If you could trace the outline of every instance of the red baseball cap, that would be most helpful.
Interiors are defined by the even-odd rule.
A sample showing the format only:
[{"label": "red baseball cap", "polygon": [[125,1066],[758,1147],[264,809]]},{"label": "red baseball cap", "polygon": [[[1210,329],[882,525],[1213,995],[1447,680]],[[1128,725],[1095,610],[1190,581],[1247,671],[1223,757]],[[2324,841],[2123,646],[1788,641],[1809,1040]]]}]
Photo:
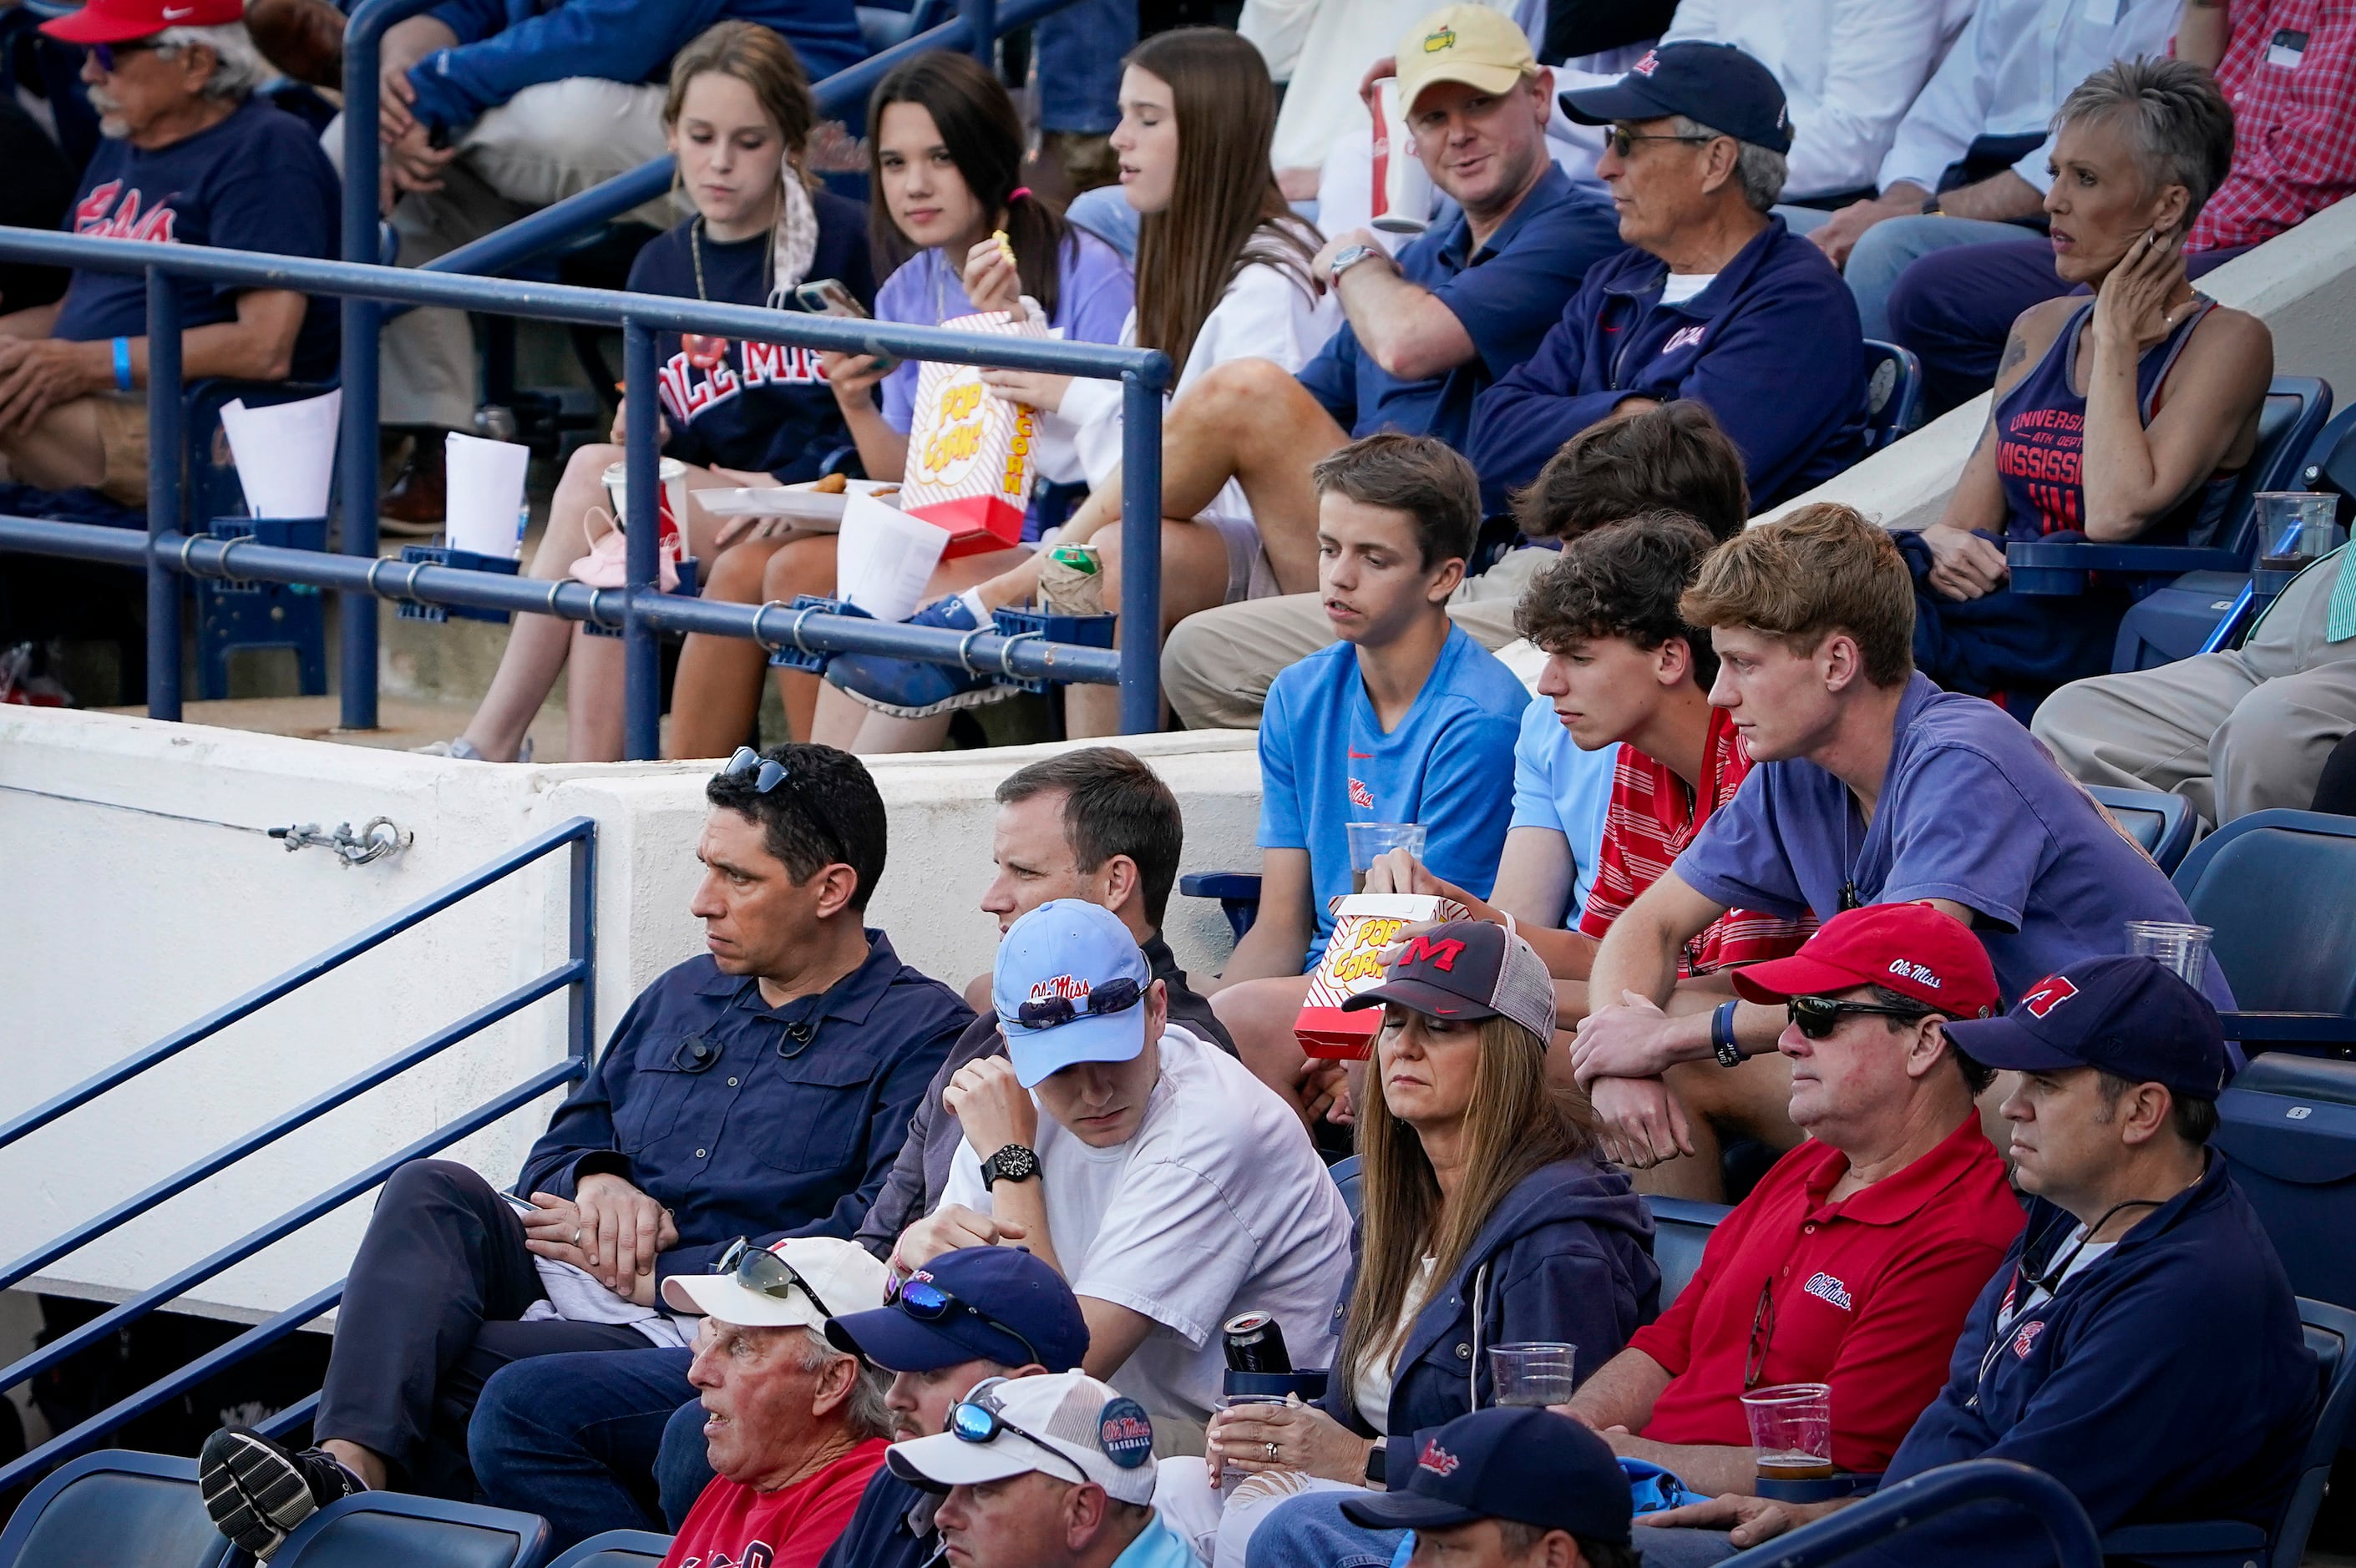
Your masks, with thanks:
[{"label": "red baseball cap", "polygon": [[146,37],[174,27],[207,27],[239,22],[243,16],[244,0],[87,0],[80,10],[41,24],[38,30],[48,37],[75,44],[114,43]]},{"label": "red baseball cap", "polygon": [[1826,923],[1792,956],[1731,970],[1734,989],[1746,999],[1772,1005],[1794,996],[1823,995],[1878,984],[1957,1019],[1992,1017],[2001,997],[1985,947],[1967,926],[1923,902],[1870,905],[1843,912]]}]

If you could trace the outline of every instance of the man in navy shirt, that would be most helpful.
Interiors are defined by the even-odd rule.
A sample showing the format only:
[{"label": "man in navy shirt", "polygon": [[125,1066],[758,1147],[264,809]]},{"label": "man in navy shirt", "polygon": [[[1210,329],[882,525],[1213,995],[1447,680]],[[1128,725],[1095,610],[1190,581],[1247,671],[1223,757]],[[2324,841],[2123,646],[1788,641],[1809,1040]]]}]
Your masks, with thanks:
[{"label": "man in navy shirt", "polygon": [[[2020,1462],[2062,1481],[2103,1535],[2127,1526],[2233,1520],[2271,1531],[2289,1499],[2319,1406],[2318,1373],[2283,1267],[2256,1215],[2207,1142],[2217,1123],[2216,1099],[2231,1071],[2219,1018],[2205,997],[2147,956],[2084,959],[2033,984],[2006,1018],[1948,1022],[1950,1045],[1982,1066],[2020,1075],[2004,1104],[2016,1183],[2030,1199],[2027,1226],[1966,1317],[1943,1392],[1916,1421],[1886,1471],[1884,1488],[1948,1464],[1986,1457]],[[1843,1506],[1726,1497],[1659,1516],[1656,1524],[1712,1527],[1645,1536],[1644,1563],[1666,1568],[1715,1561]],[[1903,1537],[1909,1568],[2052,1560],[2036,1524],[1992,1509],[1931,1523]]]},{"label": "man in navy shirt", "polygon": [[[1716,1166],[1693,1158],[1687,1115],[1788,1146],[1788,1070],[1774,1047],[1786,1020],[1782,1008],[1728,998],[1712,1011],[1665,1017],[1682,948],[1731,907],[1823,920],[1860,904],[1926,901],[1975,928],[2006,997],[2019,998],[2042,976],[2084,958],[2124,952],[2128,921],[2190,922],[2182,899],[2148,858],[2012,719],[1986,700],[1942,691],[1912,667],[1912,581],[1890,536],[1847,507],[1825,503],[1750,529],[1708,556],[1681,607],[1691,624],[1710,628],[1720,667],[1710,700],[1729,712],[1755,764],[1742,786],[1602,938],[1590,975],[1592,997],[1650,998],[1600,1007],[1580,1027],[1573,1063],[1621,1155],[1640,1167],[1677,1160],[1647,1179],[1657,1191],[1715,1199]],[[2231,1009],[2233,997],[2212,958],[2203,988],[2215,1005]]]},{"label": "man in navy shirt", "polygon": [[[80,10],[41,25],[43,33],[86,48],[81,75],[104,132],[67,219],[75,234],[322,258],[332,256],[338,195],[333,172],[305,123],[251,94],[269,73],[239,20],[241,0],[92,0]],[[0,315],[0,471],[43,489],[97,488],[126,506],[145,504],[147,469],[145,282],[140,274],[75,271],[63,299]],[[183,376],[267,380],[323,379],[335,372],[336,312],[293,291],[175,279],[181,316]]]},{"label": "man in navy shirt", "polygon": [[241,1430],[209,1445],[202,1468],[209,1509],[226,1534],[259,1557],[316,1505],[365,1485],[469,1499],[466,1424],[486,1380],[505,1364],[536,1356],[661,1348],[675,1391],[661,1413],[692,1400],[684,1338],[656,1303],[669,1276],[704,1273],[740,1238],[765,1247],[788,1236],[851,1237],[894,1163],[915,1101],[972,1012],[951,990],[901,963],[885,936],[861,918],[885,860],[885,810],[873,781],[856,759],[830,748],[796,743],[762,754],[744,748],[706,787],[711,808],[697,851],[707,870],[691,909],[704,923],[707,951],[662,975],[628,1008],[597,1069],[573,1090],[528,1157],[510,1199],[464,1165],[431,1159],[402,1166],[387,1184],[351,1268],[316,1421],[321,1447],[296,1455]]},{"label": "man in navy shirt", "polygon": [[1684,41],[1650,51],[1617,85],[1562,94],[1561,108],[1573,120],[1613,128],[1597,168],[1619,212],[1619,236],[1635,249],[1591,271],[1535,355],[1479,398],[1468,452],[1482,475],[1484,506],[1494,513],[1576,432],[1602,420],[1685,397],[1706,403],[1742,452],[1753,501],[1769,507],[1828,479],[1860,456],[1867,389],[1856,304],[1829,261],[1771,212],[1781,189],[1792,133],[1782,90],[1763,65],[1730,45]]}]

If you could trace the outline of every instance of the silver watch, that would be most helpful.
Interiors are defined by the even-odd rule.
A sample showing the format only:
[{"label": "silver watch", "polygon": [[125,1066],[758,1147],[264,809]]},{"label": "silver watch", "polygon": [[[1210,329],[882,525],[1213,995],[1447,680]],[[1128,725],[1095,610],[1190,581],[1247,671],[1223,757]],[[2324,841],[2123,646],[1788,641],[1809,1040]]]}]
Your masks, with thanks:
[{"label": "silver watch", "polygon": [[1377,247],[1364,243],[1357,243],[1345,248],[1337,253],[1329,266],[1329,281],[1337,284],[1343,273],[1351,267],[1382,253]]}]

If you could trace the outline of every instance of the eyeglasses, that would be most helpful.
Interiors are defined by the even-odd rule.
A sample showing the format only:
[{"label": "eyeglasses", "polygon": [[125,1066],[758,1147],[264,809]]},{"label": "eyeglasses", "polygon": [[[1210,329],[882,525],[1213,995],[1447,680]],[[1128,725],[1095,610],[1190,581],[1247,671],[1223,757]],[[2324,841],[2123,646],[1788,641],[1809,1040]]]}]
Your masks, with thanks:
[{"label": "eyeglasses", "polygon": [[734,1241],[712,1267],[715,1275],[731,1275],[738,1285],[757,1294],[779,1299],[787,1298],[793,1290],[799,1289],[826,1322],[835,1317],[812,1286],[779,1255],[766,1248],[755,1246],[744,1236]]},{"label": "eyeglasses", "polygon": [[1746,1392],[1759,1385],[1764,1372],[1766,1357],[1774,1330],[1775,1316],[1772,1291],[1772,1275],[1762,1285],[1754,1311],[1754,1316],[1747,1348],[1742,1388]]},{"label": "eyeglasses", "polygon": [[1808,1040],[1821,1040],[1832,1034],[1843,1014],[1872,1015],[1912,1020],[1931,1016],[1933,1009],[1919,1008],[1911,1008],[1841,1001],[1821,996],[1799,996],[1787,998],[1786,1008],[1790,1022]]},{"label": "eyeglasses", "polygon": [[1119,1013],[1137,1004],[1143,994],[1143,987],[1134,979],[1125,977],[1095,987],[1082,1003],[1066,997],[1053,997],[1019,1005],[1016,1020],[1024,1026],[1042,1029],[1059,1027],[1076,1020],[1084,1014],[1100,1015]]},{"label": "eyeglasses", "polygon": [[112,43],[96,43],[84,46],[85,54],[103,74],[113,75],[118,68],[118,60],[123,57],[140,52],[158,51],[172,47],[149,41],[129,40]]},{"label": "eyeglasses", "polygon": [[791,773],[786,764],[766,757],[751,746],[739,746],[717,776],[725,780],[753,776],[755,793],[766,795],[791,778]]},{"label": "eyeglasses", "polygon": [[953,1296],[928,1280],[915,1278],[887,1285],[885,1306],[894,1307],[918,1321],[936,1325],[956,1315],[970,1316],[986,1327],[1009,1337],[1023,1349],[1027,1362],[1044,1364],[1044,1360],[1025,1336],[1011,1326],[966,1301]]},{"label": "eyeglasses", "polygon": [[1633,144],[1641,142],[1677,142],[1698,144],[1713,141],[1717,137],[1691,134],[1668,134],[1632,133],[1615,128],[1607,134],[1606,144],[1614,155],[1623,159],[1629,156]]}]

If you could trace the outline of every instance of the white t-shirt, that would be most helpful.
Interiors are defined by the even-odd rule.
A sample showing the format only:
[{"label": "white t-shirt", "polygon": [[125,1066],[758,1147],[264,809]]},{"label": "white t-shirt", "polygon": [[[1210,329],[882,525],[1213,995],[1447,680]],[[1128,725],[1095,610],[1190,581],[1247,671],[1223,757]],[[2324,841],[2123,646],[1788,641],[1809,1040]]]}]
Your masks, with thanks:
[{"label": "white t-shirt", "polygon": [[[1241,1311],[1264,1310],[1275,1315],[1296,1368],[1330,1366],[1335,1346],[1332,1314],[1348,1270],[1351,1222],[1346,1207],[1293,1112],[1234,1058],[1173,1023],[1160,1036],[1161,1073],[1136,1136],[1120,1147],[1092,1148],[1043,1113],[1037,1148],[1053,1243],[1076,1294],[1130,1308],[1153,1319],[1157,1326],[1109,1381],[1157,1414],[1204,1424],[1222,1386],[1225,1366],[1221,1324]],[[973,1147],[959,1143],[940,1202],[992,1212]]]},{"label": "white t-shirt", "polygon": [[1671,272],[1665,276],[1660,303],[1665,304],[1681,304],[1697,296],[1716,282],[1718,274],[1681,274]]},{"label": "white t-shirt", "polygon": [[1407,1337],[1430,1295],[1438,1257],[1428,1253],[1421,1258],[1418,1273],[1408,1285],[1393,1331],[1381,1351],[1359,1368],[1352,1381],[1352,1400],[1361,1421],[1379,1435],[1387,1430],[1390,1400],[1395,1385],[1398,1360]]}]

